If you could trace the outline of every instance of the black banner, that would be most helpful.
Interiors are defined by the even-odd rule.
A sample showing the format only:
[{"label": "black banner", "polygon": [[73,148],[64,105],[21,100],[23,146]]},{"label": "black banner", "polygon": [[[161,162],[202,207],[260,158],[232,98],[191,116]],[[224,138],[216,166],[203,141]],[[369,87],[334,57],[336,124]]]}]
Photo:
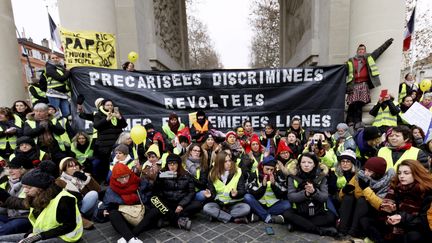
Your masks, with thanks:
[{"label": "black banner", "polygon": [[[300,116],[303,126],[316,130],[334,130],[337,124],[343,121],[344,111],[346,69],[344,65],[318,67],[262,69],[228,70],[198,70],[158,72],[152,71],[129,72],[121,70],[87,67],[77,67],[72,69],[72,111],[76,110],[75,102],[78,94],[85,95],[84,107],[86,112],[95,111],[94,102],[99,97],[111,99],[127,120],[129,130],[136,124],[144,124],[151,122],[157,127],[161,127],[167,120],[170,113],[176,112],[184,123],[189,125],[189,113],[203,109],[214,127],[219,130],[226,131],[240,125],[246,119],[250,120],[255,128],[264,127],[266,123],[271,122],[278,128],[282,130],[288,126],[292,116]],[[80,128],[88,128],[89,124],[80,118],[73,112],[75,124]]]}]

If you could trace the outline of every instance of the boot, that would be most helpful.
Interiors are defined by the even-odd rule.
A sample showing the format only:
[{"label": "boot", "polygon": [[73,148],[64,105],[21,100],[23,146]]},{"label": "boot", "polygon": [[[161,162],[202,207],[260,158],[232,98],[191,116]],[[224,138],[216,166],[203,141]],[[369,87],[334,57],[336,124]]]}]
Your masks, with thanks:
[{"label": "boot", "polygon": [[83,224],[83,228],[87,230],[91,230],[94,229],[94,223],[91,221],[83,217],[82,218]]},{"label": "boot", "polygon": [[191,229],[191,220],[189,218],[185,217],[180,217],[178,220],[178,226],[180,229],[184,229],[190,231]]}]

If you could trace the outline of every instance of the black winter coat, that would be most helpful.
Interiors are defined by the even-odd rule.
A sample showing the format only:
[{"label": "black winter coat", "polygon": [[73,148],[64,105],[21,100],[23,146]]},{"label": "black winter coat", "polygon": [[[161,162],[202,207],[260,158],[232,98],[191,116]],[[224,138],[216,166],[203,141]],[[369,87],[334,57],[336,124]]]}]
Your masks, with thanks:
[{"label": "black winter coat", "polygon": [[194,198],[195,194],[194,184],[189,174],[182,175],[176,178],[161,178],[159,173],[154,185],[153,192],[160,197],[161,200],[166,202],[169,204],[175,204],[179,205],[183,207],[187,206]]},{"label": "black winter coat", "polygon": [[117,124],[115,127],[111,122],[106,120],[107,116],[100,111],[98,111],[94,117],[94,127],[98,132],[98,137],[95,143],[98,149],[103,151],[109,154],[112,148],[119,136],[127,125],[127,124],[124,118],[120,119],[117,119]]}]

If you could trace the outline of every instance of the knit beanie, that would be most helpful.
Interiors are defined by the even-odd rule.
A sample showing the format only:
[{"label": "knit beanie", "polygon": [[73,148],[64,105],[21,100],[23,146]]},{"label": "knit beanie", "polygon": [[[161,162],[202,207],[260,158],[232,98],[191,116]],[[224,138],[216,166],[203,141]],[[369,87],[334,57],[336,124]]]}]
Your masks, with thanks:
[{"label": "knit beanie", "polygon": [[181,157],[176,154],[169,154],[167,157],[166,162],[167,164],[171,162],[174,162],[180,165],[182,162],[182,161]]},{"label": "knit beanie", "polygon": [[123,144],[120,144],[115,148],[114,152],[117,153],[115,152],[120,152],[126,155],[130,154],[129,153],[129,149],[128,146],[127,146]]},{"label": "knit beanie", "polygon": [[250,144],[254,143],[252,142],[257,142],[261,148],[261,142],[259,138],[255,133],[251,138],[250,140]]},{"label": "knit beanie", "polygon": [[10,162],[9,160],[8,166],[9,168],[16,169],[22,168],[26,169],[30,169],[34,168],[32,161],[28,158],[24,156],[15,156]]},{"label": "knit beanie", "polygon": [[344,151],[339,155],[341,156],[338,156],[338,160],[341,161],[342,159],[346,159],[350,161],[355,165],[356,163],[356,156],[355,152],[349,149]]},{"label": "knit beanie", "polygon": [[105,98],[100,98],[102,97],[98,98],[94,101],[96,102],[94,103],[96,108],[100,108],[99,107],[104,99]]},{"label": "knit beanie", "polygon": [[69,160],[74,160],[74,158],[70,157],[66,157],[64,158],[60,161],[59,166],[60,171],[62,171],[62,169],[64,165],[65,162]]},{"label": "knit beanie", "polygon": [[205,118],[205,112],[201,110],[199,110],[198,112],[197,110],[196,117],[198,118],[200,116],[204,116]]},{"label": "knit beanie", "polygon": [[345,123],[339,123],[337,126],[338,131],[340,129],[341,129],[345,131],[349,130],[348,129],[348,125]]},{"label": "knit beanie", "polygon": [[366,141],[372,140],[378,138],[382,135],[380,131],[377,127],[373,126],[369,127],[365,127],[363,131],[363,139]]},{"label": "knit beanie", "polygon": [[181,143],[185,143],[189,144],[189,141],[187,137],[183,136],[179,136],[178,138],[180,145]]},{"label": "knit beanie", "polygon": [[132,172],[128,167],[128,166],[122,163],[116,163],[113,168],[112,171],[112,178],[115,179],[119,178],[120,177],[125,175],[129,175],[133,173]]},{"label": "knit beanie", "polygon": [[30,171],[23,176],[22,180],[22,184],[43,189],[47,189],[48,187],[54,183],[54,177],[47,173],[42,171],[38,168],[37,168]]},{"label": "knit beanie", "polygon": [[292,151],[287,144],[285,140],[281,139],[278,145],[276,155],[278,155],[282,152],[287,151],[291,154],[293,153]]},{"label": "knit beanie", "polygon": [[158,145],[154,144],[150,145],[150,146],[146,152],[146,155],[147,157],[149,153],[154,153],[158,159],[159,157],[160,159],[160,154]]},{"label": "knit beanie", "polygon": [[55,178],[59,177],[59,172],[58,167],[53,161],[49,160],[43,160],[39,165],[39,167],[38,167],[40,170],[45,172],[49,174]]},{"label": "knit beanie", "polygon": [[226,139],[227,140],[230,135],[232,135],[236,138],[237,138],[237,134],[233,131],[228,131],[230,132],[227,132],[225,137]]},{"label": "knit beanie", "polygon": [[381,176],[385,174],[387,166],[386,160],[384,158],[378,157],[370,157],[366,162],[364,168],[372,171],[377,174]]},{"label": "knit beanie", "polygon": [[18,148],[20,145],[25,143],[31,145],[33,147],[35,147],[35,141],[31,138],[27,136],[23,136],[18,138],[16,144]]},{"label": "knit beanie", "polygon": [[270,166],[275,167],[277,162],[274,157],[270,155],[271,156],[268,156],[264,158],[262,163],[264,167],[265,166]]}]

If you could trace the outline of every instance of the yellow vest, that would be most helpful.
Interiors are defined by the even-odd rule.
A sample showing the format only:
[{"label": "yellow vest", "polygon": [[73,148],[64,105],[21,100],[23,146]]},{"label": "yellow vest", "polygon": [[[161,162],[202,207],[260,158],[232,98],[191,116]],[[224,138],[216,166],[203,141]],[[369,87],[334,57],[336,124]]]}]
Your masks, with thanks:
[{"label": "yellow vest", "polygon": [[415,147],[411,147],[408,151],[407,149],[398,160],[397,160],[395,164],[392,157],[392,150],[387,147],[382,147],[378,152],[378,157],[381,157],[385,159],[387,163],[386,171],[393,167],[396,172],[397,167],[403,160],[410,159],[417,160],[418,154],[421,150]]},{"label": "yellow vest", "polygon": [[21,117],[16,114],[13,114],[14,118],[14,122],[15,126],[20,127],[18,128],[22,128],[23,122],[21,118]]},{"label": "yellow vest", "polygon": [[[61,137],[57,135],[54,133],[53,132],[54,138],[57,142],[61,151],[66,151],[65,147],[65,143],[61,138]],[[33,129],[37,128],[36,127],[36,123],[35,121],[27,120],[26,123],[30,125],[29,126]],[[37,138],[35,138],[35,142],[37,143]]]},{"label": "yellow vest", "polygon": [[[34,87],[35,90],[40,97],[42,97],[46,98],[47,96],[46,97],[46,92],[42,91],[38,86],[34,85],[30,85],[29,88],[30,90],[30,87]],[[31,99],[32,104],[35,104],[39,99],[35,97],[30,93]]]},{"label": "yellow vest", "polygon": [[53,124],[55,124],[57,121],[65,130],[65,131],[60,137],[65,144],[65,145],[70,146],[71,142],[71,141],[68,134],[66,130],[66,124],[67,120],[66,118],[62,118],[58,119],[54,118],[55,119],[52,119]]},{"label": "yellow vest", "polygon": [[[6,149],[7,145],[8,142],[12,150],[16,148],[16,143],[17,139],[16,135],[11,136],[9,135],[0,138],[0,150],[2,150]],[[0,132],[4,131],[3,130],[2,126],[1,128],[0,126]]]},{"label": "yellow vest", "polygon": [[[30,213],[28,217],[33,227],[33,233],[37,234],[38,233],[45,232],[61,225],[56,219],[57,209],[58,204],[61,198],[65,196],[74,198],[76,203],[76,198],[71,194],[64,190],[62,190],[55,198],[51,200],[47,207],[43,210],[37,218],[34,217],[33,212],[34,208],[30,208]],[[74,230],[64,235],[60,236],[61,239],[67,242],[74,242],[78,241],[82,237],[83,231],[83,225],[81,215],[78,208],[77,204],[75,204],[76,226]]]},{"label": "yellow vest", "polygon": [[[176,136],[177,135],[173,132],[171,130],[168,124],[165,124],[162,128],[164,132],[167,136],[169,140],[173,140]],[[186,126],[182,123],[180,123],[180,125],[178,129],[179,131],[183,129]]]},{"label": "yellow vest", "polygon": [[[390,112],[389,106],[387,106],[384,110],[380,107],[377,115],[374,120],[373,124],[372,125],[377,127],[386,126],[397,126],[397,115],[393,116]],[[398,104],[396,102],[392,102],[396,105]]]},{"label": "yellow vest", "polygon": [[71,151],[75,153],[75,156],[78,162],[82,165],[85,161],[88,158],[93,156],[93,152],[94,152],[92,148],[91,147],[92,139],[90,139],[89,144],[84,153],[83,153],[77,149],[75,145],[72,142]]},{"label": "yellow vest", "polygon": [[[39,160],[42,161],[46,153],[44,151],[40,150],[39,151]],[[15,154],[11,154],[9,158],[9,162],[10,161],[17,156]]]},{"label": "yellow vest", "polygon": [[[63,86],[65,86],[65,83],[67,82],[61,82],[57,80],[56,80],[51,77],[46,76],[46,68],[44,74],[45,75],[47,82],[47,88],[51,89]],[[64,72],[59,69],[56,69],[57,73],[62,76],[64,75]]]},{"label": "yellow vest", "polygon": [[231,190],[234,189],[236,190],[240,178],[242,174],[242,173],[241,169],[237,168],[237,171],[228,184],[225,185],[220,179],[217,179],[213,184],[215,188],[216,192],[216,197],[214,198],[225,204],[241,201],[243,199],[232,199],[230,195]]},{"label": "yellow vest", "polygon": [[264,196],[260,199],[259,200],[260,203],[267,206],[267,207],[271,207],[274,204],[279,201],[278,197],[277,199],[271,187],[271,183],[269,180],[267,183],[266,190]]},{"label": "yellow vest", "polygon": [[[369,55],[366,60],[371,72],[371,76],[373,76],[374,77],[379,75],[379,72],[375,62],[372,56]],[[348,75],[346,81],[346,83],[350,83],[354,78],[354,67],[353,62],[351,59],[347,61],[348,67]]]}]

